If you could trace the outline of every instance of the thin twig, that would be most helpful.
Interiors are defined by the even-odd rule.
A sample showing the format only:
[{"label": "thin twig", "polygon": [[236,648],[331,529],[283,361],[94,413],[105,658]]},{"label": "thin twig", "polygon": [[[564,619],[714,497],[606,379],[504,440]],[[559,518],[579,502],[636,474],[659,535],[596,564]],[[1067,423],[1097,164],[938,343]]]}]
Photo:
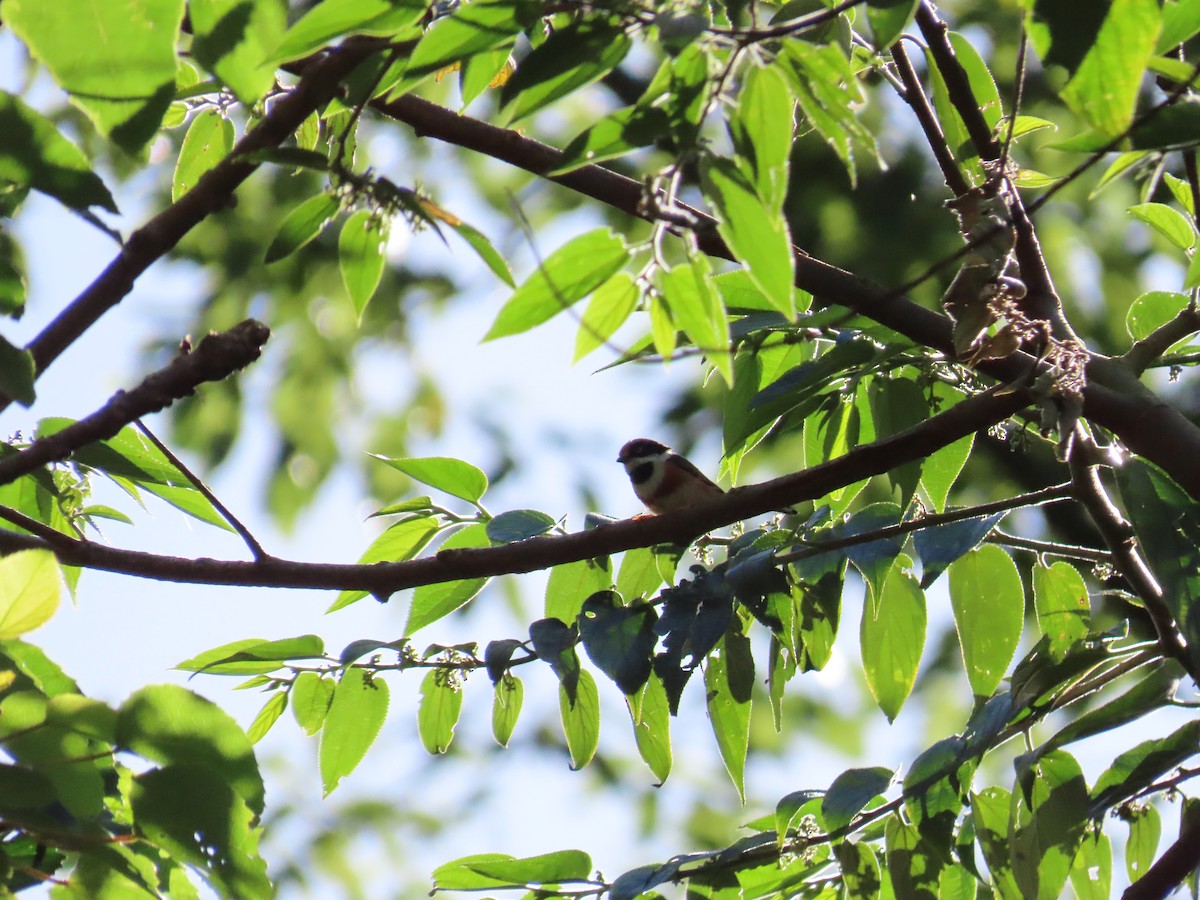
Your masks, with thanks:
[{"label": "thin twig", "polygon": [[892,538],[916,531],[971,519],[981,518],[1019,508],[1038,506],[1071,498],[1073,489],[1070,483],[1064,483],[985,504],[924,516],[871,531],[840,538],[802,543],[802,547],[778,555],[774,558],[780,562],[790,562],[822,554],[830,551]]},{"label": "thin twig", "polygon": [[259,560],[269,556],[258,541],[241,521],[228,509],[202,480],[163,442],[139,419],[132,422],[188,480],[192,485],[218,512],[243,540],[255,560]]},{"label": "thin twig", "polygon": [[997,528],[985,539],[987,542],[1018,549],[1031,551],[1041,555],[1053,556],[1095,563],[1112,563],[1112,556],[1109,551],[1083,546],[1031,539],[1009,534]]}]

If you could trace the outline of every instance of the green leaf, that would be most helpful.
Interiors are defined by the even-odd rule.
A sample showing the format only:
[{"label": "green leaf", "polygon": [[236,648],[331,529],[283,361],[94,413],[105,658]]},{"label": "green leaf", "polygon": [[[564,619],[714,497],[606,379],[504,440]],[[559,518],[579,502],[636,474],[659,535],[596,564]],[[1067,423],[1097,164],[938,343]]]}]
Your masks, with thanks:
[{"label": "green leaf", "polygon": [[1125,848],[1126,870],[1131,883],[1142,877],[1154,862],[1161,836],[1161,817],[1157,809],[1151,805],[1133,805],[1125,809],[1122,816],[1128,825],[1129,833]]},{"label": "green leaf", "polygon": [[919,898],[929,898],[938,897],[939,875],[945,864],[944,854],[933,852],[927,842],[923,841],[916,827],[906,823],[897,815],[887,817],[885,828],[886,868],[896,897]]},{"label": "green leaf", "polygon": [[325,797],[329,795],[344,777],[356,768],[379,733],[388,710],[389,694],[386,682],[381,679],[370,679],[364,669],[351,667],[345,670],[337,683],[322,732],[319,750],[319,765]]},{"label": "green leaf", "polygon": [[659,676],[651,675],[636,697],[626,697],[631,716],[638,753],[661,785],[669,775],[673,763],[669,728],[670,708],[665,688]]},{"label": "green leaf", "polygon": [[0,558],[0,641],[16,638],[45,624],[56,612],[60,598],[61,584],[57,562],[53,553],[47,550],[24,550]]},{"label": "green leaf", "polygon": [[1133,340],[1143,340],[1158,327],[1172,320],[1189,305],[1190,299],[1187,294],[1178,292],[1152,291],[1138,296],[1130,306],[1126,315],[1126,328]]},{"label": "green leaf", "polygon": [[415,0],[338,0],[338,2],[324,2],[316,5],[290,27],[269,57],[269,62],[274,65],[307,56],[338,37],[350,34],[366,34],[391,35],[418,21],[427,9],[427,3]]},{"label": "green leaf", "polygon": [[607,590],[611,585],[611,575],[607,567],[593,560],[583,560],[557,565],[551,569],[545,590],[544,616],[566,622],[575,622],[582,609],[585,600],[597,592]]},{"label": "green leaf", "polygon": [[266,56],[278,45],[286,26],[286,3],[279,0],[191,0],[188,8],[193,37],[191,48],[195,60],[230,88],[242,104],[248,107],[260,101],[274,83],[274,67]]},{"label": "green leaf", "polygon": [[920,0],[867,0],[867,19],[870,25],[873,38],[872,44],[877,51],[883,51],[898,39],[913,17]]},{"label": "green leaf", "polygon": [[1024,896],[1030,900],[1057,900],[1068,878],[1071,866],[1083,836],[1088,816],[1086,783],[1079,765],[1071,755],[1060,749],[1042,756],[1030,770],[1022,790],[1014,792],[1013,825],[1010,838],[1013,873]]},{"label": "green leaf", "polygon": [[913,544],[922,565],[921,587],[927,590],[950,565],[977,547],[1003,517],[1003,512],[991,516],[962,520],[919,530],[914,536]]},{"label": "green leaf", "polygon": [[54,123],[28,106],[20,98],[0,90],[0,132],[8,137],[0,147],[0,183],[8,182],[4,189],[9,192],[16,186],[29,187],[51,196],[69,208],[82,211],[92,206],[99,206],[113,213],[118,212],[114,199],[98,175],[94,173],[84,153],[60,133]]},{"label": "green leaf", "polygon": [[1086,584],[1076,568],[1067,562],[1059,561],[1050,566],[1036,565],[1033,571],[1033,585],[1035,605],[1039,628],[1049,639],[1048,649],[1052,659],[1060,663],[1072,645],[1086,637],[1090,628],[1090,607]]},{"label": "green leaf", "polygon": [[670,311],[672,320],[716,369],[729,386],[733,381],[733,359],[729,343],[729,327],[723,304],[711,277],[711,270],[705,257],[697,255],[688,263],[659,272],[658,284]]},{"label": "green leaf", "polygon": [[[358,561],[359,565],[379,562],[395,562],[414,558],[433,538],[441,530],[437,519],[425,516],[414,516],[395,523],[375,539]],[[327,612],[334,612],[367,596],[367,592],[359,590],[342,591]]]},{"label": "green leaf", "polygon": [[577,335],[573,361],[577,361],[589,353],[606,343],[635,310],[640,294],[637,284],[627,272],[617,272],[595,290],[582,316]]},{"label": "green leaf", "polygon": [[[406,637],[462,607],[480,592],[489,579],[485,578],[471,578],[441,583],[420,586],[415,589],[404,631]],[[477,548],[491,546],[485,525],[478,523],[466,526],[449,537],[441,546],[441,550],[460,548]]]},{"label": "green leaf", "polygon": [[571,768],[577,770],[587,765],[592,758],[598,745],[600,721],[598,690],[594,679],[588,671],[580,670],[573,703],[569,696],[566,686],[560,683],[559,697],[560,717],[571,760]]},{"label": "green leaf", "polygon": [[332,701],[336,683],[332,679],[311,671],[306,671],[298,674],[292,684],[290,698],[293,715],[299,727],[308,735],[316,734],[323,726]]},{"label": "green leaf", "polygon": [[23,406],[30,407],[36,398],[35,386],[36,374],[36,366],[31,352],[13,345],[4,337],[0,335],[0,392],[18,402]]},{"label": "green leaf", "polygon": [[134,155],[152,138],[175,94],[176,63],[175,44],[183,13],[183,0],[109,0],[103,3],[69,0],[47,4],[39,0],[8,0],[4,9],[4,23],[23,40],[35,58],[45,65],[55,80],[95,124],[100,132]]},{"label": "green leaf", "polygon": [[494,691],[492,711],[492,734],[497,743],[503,747],[507,747],[518,719],[523,701],[523,684],[518,677],[507,672],[494,685]]},{"label": "green leaf", "polygon": [[751,702],[751,690],[754,680],[754,667],[749,640],[740,631],[728,630],[714,651],[708,656],[704,671],[708,713],[724,765],[740,796],[744,802],[744,776],[749,737]]},{"label": "green leaf", "polygon": [[1200,30],[1200,6],[1192,0],[1166,0],[1162,7],[1161,28],[1156,46],[1156,53],[1166,53],[1195,36]]},{"label": "green leaf", "polygon": [[452,671],[435,668],[428,671],[422,681],[420,689],[420,701],[418,705],[418,732],[423,746],[429,754],[441,754],[449,750],[462,707],[462,682]]},{"label": "green leaf", "polygon": [[465,890],[477,890],[509,886],[510,882],[503,878],[495,878],[481,874],[474,867],[484,864],[495,863],[513,860],[511,856],[505,854],[489,853],[471,855],[444,864],[436,868],[432,874],[435,889],[444,891]]},{"label": "green leaf", "polygon": [[252,747],[244,732],[229,715],[211,702],[181,687],[170,685],[157,685],[144,688],[131,695],[119,708],[116,729],[116,744],[160,765],[171,767],[204,768],[220,774],[255,815],[261,815],[264,807],[264,788]]},{"label": "green leaf", "polygon": [[28,291],[28,282],[24,257],[20,245],[10,233],[0,233],[0,314],[17,318],[23,313]]},{"label": "green leaf", "polygon": [[288,704],[288,694],[282,691],[277,691],[270,696],[247,730],[246,734],[251,743],[254,744],[261,740],[284,712]]},{"label": "green leaf", "polygon": [[1193,720],[1182,725],[1168,736],[1145,741],[1119,755],[1092,787],[1090,810],[1098,814],[1145,788],[1167,772],[1200,751],[1200,721]]},{"label": "green leaf", "polygon": [[264,262],[269,264],[285,258],[298,250],[317,237],[337,213],[340,207],[339,200],[330,193],[323,192],[304,201],[290,211],[285,217],[266,252]]},{"label": "green leaf", "polygon": [[700,163],[701,182],[704,196],[712,205],[718,221],[718,229],[737,261],[746,267],[753,282],[763,293],[774,308],[790,319],[795,316],[795,301],[793,292],[794,262],[790,236],[782,214],[766,207],[745,175],[731,160],[705,155]]},{"label": "green leaf", "polygon": [[367,210],[359,210],[349,217],[343,226],[339,239],[339,267],[343,282],[350,296],[360,323],[368,303],[377,289],[384,270],[387,235],[386,221]]},{"label": "green leaf", "polygon": [[989,871],[994,889],[1002,900],[1023,900],[1023,896],[1017,884],[1012,867],[1009,836],[1010,828],[1009,816],[1013,800],[1006,789],[998,787],[988,787],[977,794],[971,793],[971,818],[977,838]]},{"label": "green leaf", "polygon": [[890,721],[894,720],[912,689],[925,640],[926,626],[925,597],[915,579],[902,568],[898,561],[884,581],[879,596],[865,603],[860,628],[860,639],[865,675],[873,697]]},{"label": "green leaf", "polygon": [[1132,214],[1149,225],[1179,249],[1189,251],[1196,243],[1196,228],[1188,218],[1172,207],[1162,203],[1144,203],[1132,206],[1127,210]]},{"label": "green leaf", "polygon": [[181,763],[151,770],[134,778],[129,799],[138,834],[150,843],[198,870],[219,894],[241,897],[265,897],[272,893],[265,865],[258,852],[258,830],[253,826],[258,814],[239,795],[220,770],[201,765]]},{"label": "green leaf", "polygon": [[485,235],[466,223],[459,221],[448,223],[453,230],[462,237],[494,274],[510,287],[514,288],[515,284],[507,263],[495,249]]},{"label": "green leaf", "polygon": [[787,80],[777,67],[753,65],[745,70],[737,105],[730,115],[729,126],[740,155],[750,162],[754,176],[756,192],[768,210],[782,210],[788,187],[789,160],[794,137],[794,104]]},{"label": "green leaf", "polygon": [[[1084,25],[1079,14],[1064,7],[1055,15],[1051,15],[1054,4],[1041,0],[1033,8],[1030,34],[1035,46],[1046,61],[1067,65],[1072,77],[1060,93],[1064,101],[1076,112],[1083,116],[1097,132],[1107,138],[1116,136],[1129,125],[1148,60],[1154,51],[1160,25],[1158,3],[1154,0],[1117,0],[1088,14],[1087,19],[1092,20],[1106,9],[1102,23],[1092,39],[1090,23]],[[1071,42],[1071,48],[1064,53],[1059,48],[1059,42]],[[1086,46],[1086,53],[1078,59],[1079,44]]]},{"label": "green leaf", "polygon": [[652,659],[657,638],[653,630],[657,616],[652,606],[642,605],[628,607],[619,605],[617,594],[603,589],[591,595],[583,604],[578,623],[580,637],[589,658],[628,695],[641,691],[651,673]]},{"label": "green leaf", "polygon": [[850,769],[841,773],[833,780],[821,801],[822,820],[827,831],[833,831],[845,828],[869,802],[887,790],[895,773],[884,767]]},{"label": "green leaf", "polygon": [[949,588],[956,627],[969,682],[976,697],[987,697],[994,691],[1003,677],[1020,641],[1024,617],[1024,590],[1017,568],[1006,551],[995,545],[983,545],[949,566]]},{"label": "green leaf", "polygon": [[413,51],[405,72],[406,80],[418,79],[460,62],[473,55],[490,50],[510,40],[523,27],[516,17],[521,5],[505,0],[476,0],[457,5],[449,16],[442,17],[433,22]]},{"label": "green leaf", "polygon": [[499,514],[486,523],[486,532],[489,539],[495,544],[511,543],[526,540],[544,534],[554,528],[557,523],[553,517],[541,511],[529,509],[507,511]]},{"label": "green leaf", "polygon": [[666,112],[658,106],[645,107],[640,105],[633,107],[623,107],[598,120],[570,141],[563,150],[558,167],[548,174],[550,178],[564,175],[586,165],[599,163],[621,157],[639,148],[650,146],[668,132],[670,123]]},{"label": "green leaf", "polygon": [[460,860],[459,864],[482,876],[509,884],[554,884],[588,879],[592,873],[592,861],[587,853],[577,850],[563,850],[526,858],[516,858],[498,855],[480,856],[469,859]]},{"label": "green leaf", "polygon": [[630,254],[622,238],[608,228],[599,228],[574,238],[550,255],[515,291],[501,309],[485,337],[485,341],[524,332],[546,321],[588,295],[627,263]]},{"label": "green leaf", "polygon": [[248,675],[273,671],[283,667],[278,663],[291,659],[320,658],[324,656],[324,642],[316,635],[304,635],[299,637],[268,641],[255,638],[238,640],[207,651],[178,664],[175,668],[186,671],[203,672],[207,674]]},{"label": "green leaf", "polygon": [[[874,378],[871,383],[868,392],[877,438],[884,438],[923,422],[930,416],[930,409],[923,390],[915,381],[908,378]],[[900,489],[899,505],[906,509],[921,480],[923,460],[916,459],[888,471],[888,480],[894,490]]]},{"label": "green leaf", "polygon": [[523,60],[501,91],[500,100],[502,124],[509,124],[523,118],[578,89],[599,79],[618,66],[632,48],[632,42],[621,26],[605,18],[585,18],[565,28],[554,31]]},{"label": "green leaf", "polygon": [[1101,831],[1086,833],[1073,860],[1070,875],[1070,884],[1077,900],[1108,900],[1111,892],[1112,866],[1112,849],[1108,836]]},{"label": "green leaf", "polygon": [[393,458],[372,454],[375,458],[402,472],[417,481],[474,504],[482,498],[488,486],[487,476],[478,468],[462,460],[444,457],[425,457]]},{"label": "green leaf", "polygon": [[652,548],[634,548],[624,552],[618,571],[615,583],[616,590],[628,602],[648,596],[663,583],[657,565],[657,557]]}]

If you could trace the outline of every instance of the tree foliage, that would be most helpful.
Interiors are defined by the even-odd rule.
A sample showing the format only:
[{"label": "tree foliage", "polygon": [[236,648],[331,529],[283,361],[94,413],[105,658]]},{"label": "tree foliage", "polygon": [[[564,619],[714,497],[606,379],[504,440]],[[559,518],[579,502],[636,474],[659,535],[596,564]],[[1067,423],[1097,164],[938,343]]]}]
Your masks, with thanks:
[{"label": "tree foliage", "polygon": [[[889,723],[922,691],[922,663],[953,672],[974,702],[899,769],[870,764],[786,792],[743,834],[605,878],[581,849],[521,858],[473,852],[432,871],[436,890],[635,897],[679,884],[700,897],[1004,897],[1109,896],[1113,889],[1113,818],[1127,821],[1125,897],[1158,897],[1196,877],[1200,807],[1187,793],[1200,740],[1197,720],[1142,717],[1186,702],[1200,675],[1200,437],[1191,375],[1199,330],[1197,0],[932,4],[926,0],[760,3],[335,0],[295,4],[225,0],[5,1],[2,23],[58,92],[0,93],[0,214],[19,221],[31,190],[47,195],[117,240],[113,260],[24,347],[0,338],[3,408],[36,403],[38,378],[122,300],[151,265],[186,259],[206,273],[191,312],[205,337],[81,420],[46,414],[0,454],[0,868],[7,893],[52,880],[54,897],[195,897],[197,879],[220,897],[268,897],[263,784],[253,747],[291,709],[300,731],[319,740],[317,775],[326,796],[371,753],[395,690],[419,691],[418,738],[435,755],[455,741],[467,675],[482,668],[493,686],[492,734],[504,746],[520,723],[526,667],[547,666],[557,680],[561,730],[572,768],[585,769],[596,755],[603,695],[622,696],[632,722],[629,744],[660,783],[672,776],[671,725],[686,691],[702,691],[717,751],[740,798],[755,760],[754,706],[766,704],[777,732],[800,728],[795,704],[841,643]],[[452,277],[390,262],[386,242],[403,228],[432,230],[511,289],[483,339],[501,341],[568,313],[578,320],[577,359],[601,350],[651,383],[670,360],[693,364],[698,387],[677,400],[677,433],[721,432],[724,475],[739,482],[754,465],[780,474],[679,512],[616,522],[596,514],[570,532],[560,511],[489,509],[491,481],[475,460],[413,455],[417,413],[438,410],[436,378],[396,417],[338,408],[367,341],[407,344],[407,314],[383,296],[452,300]],[[329,647],[318,634],[239,640],[181,661],[180,669],[264,692],[265,704],[247,729],[184,687],[148,686],[115,707],[93,699],[25,636],[54,615],[62,585],[85,592],[89,568],[189,584],[324,588],[335,611],[370,597],[406,607],[405,634]],[[280,460],[262,496],[281,524],[292,524],[339,461],[371,450],[370,485],[389,524],[353,565],[272,556],[174,452],[185,447],[218,465],[239,439],[246,406],[239,383],[265,346],[282,354],[268,425]],[[100,478],[242,536],[249,562],[126,551],[86,535],[99,519],[134,520],[88,498]],[[475,643],[420,646],[417,633],[476,600],[497,576],[549,570],[543,615]],[[472,189],[475,207],[552,236],[559,217],[580,207],[590,225],[542,256],[525,276],[448,200]],[[124,235],[110,184],[135,175],[158,180],[158,207]],[[0,233],[0,311],[18,318],[27,301],[23,256],[14,236]],[[948,595],[957,654],[930,653],[929,598]],[[376,169],[371,155],[385,138],[412,151],[404,180]],[[1106,768],[1089,782],[1072,746],[1105,734]],[[334,432],[354,414],[374,429],[370,446],[342,447]],[[554,188],[517,210],[503,189],[524,181]],[[172,406],[170,446],[139,420]],[[1159,851],[1166,800],[1181,824]],[[782,509],[787,512],[716,538],[714,530]]]}]

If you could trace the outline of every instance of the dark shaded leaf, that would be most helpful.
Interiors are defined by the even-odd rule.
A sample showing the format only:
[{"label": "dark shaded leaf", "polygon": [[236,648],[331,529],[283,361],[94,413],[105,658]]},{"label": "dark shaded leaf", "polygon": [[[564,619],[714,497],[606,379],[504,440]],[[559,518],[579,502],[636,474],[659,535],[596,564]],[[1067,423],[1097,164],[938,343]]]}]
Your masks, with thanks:
[{"label": "dark shaded leaf", "polygon": [[640,690],[650,676],[656,637],[653,629],[658,618],[653,607],[646,605],[628,607],[620,605],[617,595],[611,591],[600,591],[585,600],[578,622],[579,636],[590,659],[628,695]]}]

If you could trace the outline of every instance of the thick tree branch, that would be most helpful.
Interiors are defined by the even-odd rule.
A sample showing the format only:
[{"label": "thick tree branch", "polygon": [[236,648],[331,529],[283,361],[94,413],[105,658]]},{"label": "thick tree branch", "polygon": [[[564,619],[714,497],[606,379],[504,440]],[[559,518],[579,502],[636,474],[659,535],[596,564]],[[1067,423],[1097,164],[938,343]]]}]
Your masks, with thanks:
[{"label": "thick tree branch", "polygon": [[955,197],[963,196],[969,191],[970,187],[959,168],[905,50],[902,38],[893,45],[891,52],[896,69],[904,86],[904,91],[900,96],[911,108],[926,137],[926,141],[934,155],[947,185]]},{"label": "thick tree branch", "polygon": [[65,460],[75,451],[93,442],[114,436],[124,427],[142,416],[159,411],[180,398],[191,395],[199,384],[222,379],[248,365],[258,358],[270,332],[267,326],[254,320],[246,320],[228,331],[208,335],[193,349],[178,356],[164,368],[150,375],[128,392],[118,392],[98,411],[51,435],[35,440],[23,450],[0,459],[0,484],[6,484],[51,462]]},{"label": "thick tree branch", "polygon": [[528,572],[641,547],[689,541],[698,534],[789,505],[821,497],[831,490],[887,471],[910,460],[923,458],[941,447],[1008,418],[1028,402],[1019,392],[990,391],[967,399],[917,425],[888,437],[859,447],[834,460],[760,484],[736,488],[706,503],[665,515],[628,520],[564,536],[546,536],[492,548],[443,550],[430,557],[403,562],[360,565],[322,564],[286,560],[270,557],[249,561],[179,558],[108,547],[97,543],[57,535],[51,540],[0,530],[0,554],[34,548],[49,549],[65,564],[170,582],[332,590],[364,590],[384,600],[397,591],[426,584]]},{"label": "thick tree branch", "polygon": [[[327,55],[313,58],[297,85],[271,106],[265,117],[237,143],[230,155],[201,177],[193,189],[134,232],[105,270],[26,346],[32,354],[39,375],[104,314],[132,291],[135,281],[149,266],[170,251],[187,233],[209,215],[227,206],[236,188],[257,169],[259,164],[245,160],[253,152],[277,146],[289,138],[310,114],[333,98],[342,82],[368,55],[382,45],[377,39],[352,38]],[[11,402],[0,398],[0,412]]]},{"label": "thick tree branch", "polygon": [[[641,205],[643,184],[597,165],[588,165],[562,175],[549,176],[562,161],[561,151],[512,131],[494,126],[408,94],[390,101],[376,100],[371,105],[382,114],[411,126],[418,135],[432,137],[498,159],[547,179],[635,217],[647,217]],[[1200,468],[1190,461],[1200,457],[1200,429],[1134,378],[1124,366],[1094,355],[1088,369],[1089,383],[1084,392],[1084,414],[1119,436],[1128,448],[1162,467],[1194,498],[1200,501]],[[838,304],[877,321],[920,344],[952,355],[950,320],[870,280],[855,275],[796,250],[796,284],[826,302]],[[1007,358],[982,364],[979,370],[1003,383],[1021,383],[1037,370],[1037,359],[1020,351]],[[716,231],[715,220],[698,210],[682,207],[698,223],[697,244],[704,253],[724,260],[733,256]]]},{"label": "thick tree branch", "polygon": [[1182,830],[1176,841],[1151,865],[1141,877],[1127,888],[1122,896],[1122,900],[1159,900],[1166,897],[1182,884],[1200,864],[1200,829],[1193,827]]},{"label": "thick tree branch", "polygon": [[1172,319],[1164,323],[1144,338],[1134,343],[1121,358],[1133,371],[1140,374],[1155,360],[1167,352],[1171,346],[1200,330],[1200,310],[1193,302]]}]

